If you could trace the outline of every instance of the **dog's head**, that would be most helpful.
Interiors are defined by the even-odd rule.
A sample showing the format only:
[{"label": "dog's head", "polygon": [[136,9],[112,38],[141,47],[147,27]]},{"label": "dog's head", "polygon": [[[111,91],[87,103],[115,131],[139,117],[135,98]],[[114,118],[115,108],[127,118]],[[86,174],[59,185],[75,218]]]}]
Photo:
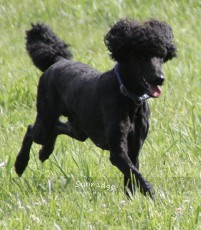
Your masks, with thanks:
[{"label": "dog's head", "polygon": [[167,24],[158,20],[152,19],[141,24],[139,22],[130,20],[123,19],[119,21],[111,27],[110,31],[106,35],[104,40],[106,45],[111,53],[111,57],[121,65],[127,68],[127,69],[140,93],[147,93],[152,97],[156,97],[160,96],[161,92],[160,86],[164,83],[164,75],[162,71],[162,64],[176,56],[176,47],[173,41],[173,33],[171,27]]}]

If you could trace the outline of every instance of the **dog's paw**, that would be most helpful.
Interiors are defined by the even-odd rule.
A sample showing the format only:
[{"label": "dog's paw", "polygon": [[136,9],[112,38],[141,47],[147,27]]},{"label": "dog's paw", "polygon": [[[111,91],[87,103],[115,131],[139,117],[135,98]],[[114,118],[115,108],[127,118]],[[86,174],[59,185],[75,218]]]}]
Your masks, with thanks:
[{"label": "dog's paw", "polygon": [[42,163],[49,158],[49,157],[53,151],[53,148],[46,148],[43,146],[39,152],[39,158]]},{"label": "dog's paw", "polygon": [[21,157],[21,155],[19,154],[16,159],[15,164],[14,163],[15,170],[19,177],[21,177],[28,164],[29,158]]},{"label": "dog's paw", "polygon": [[147,196],[147,195],[153,200],[154,200],[155,192],[153,188],[152,184],[151,184],[147,182],[143,183],[140,187],[140,190],[143,195]]}]

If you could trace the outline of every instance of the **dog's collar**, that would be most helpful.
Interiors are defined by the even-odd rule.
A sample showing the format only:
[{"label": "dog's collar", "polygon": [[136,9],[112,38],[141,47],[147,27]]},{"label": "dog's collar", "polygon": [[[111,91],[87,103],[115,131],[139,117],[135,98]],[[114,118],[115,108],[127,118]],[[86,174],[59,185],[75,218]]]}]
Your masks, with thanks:
[{"label": "dog's collar", "polygon": [[151,97],[147,94],[145,94],[141,96],[136,95],[128,90],[124,85],[122,81],[121,74],[120,76],[120,71],[119,64],[117,63],[114,68],[115,73],[117,77],[120,87],[120,91],[124,96],[128,97],[134,101],[135,103],[139,105],[141,102],[149,98]]}]

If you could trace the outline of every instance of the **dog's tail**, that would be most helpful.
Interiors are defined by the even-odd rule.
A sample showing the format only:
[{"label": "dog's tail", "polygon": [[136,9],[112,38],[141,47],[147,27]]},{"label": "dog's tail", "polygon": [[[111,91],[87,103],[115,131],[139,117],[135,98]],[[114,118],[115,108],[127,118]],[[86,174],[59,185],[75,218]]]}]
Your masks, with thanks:
[{"label": "dog's tail", "polygon": [[68,45],[57,37],[56,35],[47,25],[43,24],[32,24],[32,28],[28,31],[26,33],[26,48],[32,60],[36,67],[37,67],[43,72],[47,69],[58,60],[58,57],[62,57],[67,59],[71,59],[72,55],[69,49],[68,50],[69,45]]}]

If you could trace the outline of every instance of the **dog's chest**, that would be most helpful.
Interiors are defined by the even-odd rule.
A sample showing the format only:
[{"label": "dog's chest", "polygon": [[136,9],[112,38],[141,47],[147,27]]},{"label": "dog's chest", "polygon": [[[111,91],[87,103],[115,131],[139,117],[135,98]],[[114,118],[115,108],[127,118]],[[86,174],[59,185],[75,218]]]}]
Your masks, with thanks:
[{"label": "dog's chest", "polygon": [[149,122],[149,111],[148,107],[142,106],[141,107],[133,108],[130,111],[127,122],[128,128],[128,133],[139,136],[143,136],[148,130]]}]

